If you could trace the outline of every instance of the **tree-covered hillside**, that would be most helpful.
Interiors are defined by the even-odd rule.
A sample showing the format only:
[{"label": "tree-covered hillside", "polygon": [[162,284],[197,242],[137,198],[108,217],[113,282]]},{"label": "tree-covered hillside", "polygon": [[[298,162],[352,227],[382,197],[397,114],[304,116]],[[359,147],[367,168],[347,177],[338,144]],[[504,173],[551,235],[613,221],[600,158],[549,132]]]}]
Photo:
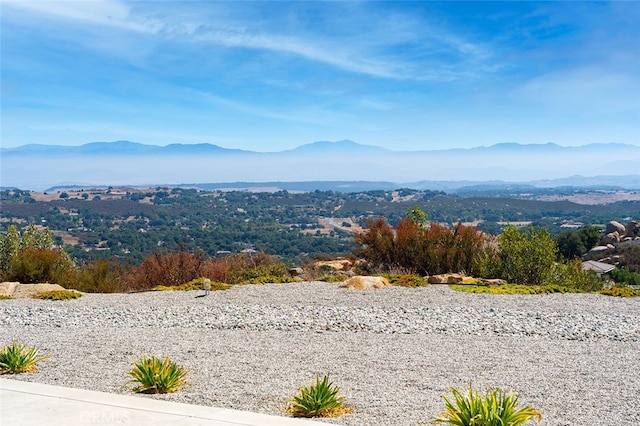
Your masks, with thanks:
[{"label": "tree-covered hillside", "polygon": [[405,215],[408,208],[417,206],[427,213],[429,220],[449,224],[459,221],[478,224],[482,230],[498,234],[507,222],[541,224],[557,234],[565,223],[603,224],[611,220],[640,219],[640,202],[633,201],[604,205],[581,205],[565,201],[551,202],[494,197],[463,197],[448,195],[442,192],[407,189],[345,193],[322,191],[295,193],[286,192],[204,191],[195,189],[159,187],[141,190],[129,188],[63,191],[47,194],[16,190],[1,191],[0,230],[6,230],[11,223],[21,227],[31,224],[46,226],[53,231],[56,241],[76,258],[119,257],[134,262],[155,251],[175,251],[181,246],[211,255],[221,252],[238,252],[244,250],[256,250],[293,259],[327,254],[332,255],[348,253],[352,248],[354,232],[364,226],[368,218],[381,216],[394,226]]}]

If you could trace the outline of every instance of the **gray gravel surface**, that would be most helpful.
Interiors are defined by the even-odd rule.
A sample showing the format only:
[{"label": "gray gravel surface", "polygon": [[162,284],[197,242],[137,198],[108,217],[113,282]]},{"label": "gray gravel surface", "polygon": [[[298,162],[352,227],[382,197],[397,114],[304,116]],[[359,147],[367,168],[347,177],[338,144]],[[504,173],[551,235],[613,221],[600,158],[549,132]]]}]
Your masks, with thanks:
[{"label": "gray gravel surface", "polygon": [[541,409],[544,425],[640,425],[640,300],[581,294],[525,295],[480,295],[454,292],[444,285],[413,289],[394,287],[362,292],[344,289],[335,284],[308,282],[304,283],[239,286],[201,298],[202,292],[152,292],[131,294],[89,295],[70,301],[49,301],[29,299],[0,300],[0,342],[3,346],[15,340],[38,347],[43,354],[51,355],[35,373],[16,375],[15,379],[126,394],[133,388],[126,373],[141,354],[168,356],[188,369],[191,386],[172,394],[147,397],[281,415],[296,387],[308,384],[318,374],[329,373],[355,410],[351,415],[322,421],[343,425],[422,425],[443,411],[442,395],[452,386],[462,390],[471,384],[481,390],[498,387],[518,392],[521,404]]}]

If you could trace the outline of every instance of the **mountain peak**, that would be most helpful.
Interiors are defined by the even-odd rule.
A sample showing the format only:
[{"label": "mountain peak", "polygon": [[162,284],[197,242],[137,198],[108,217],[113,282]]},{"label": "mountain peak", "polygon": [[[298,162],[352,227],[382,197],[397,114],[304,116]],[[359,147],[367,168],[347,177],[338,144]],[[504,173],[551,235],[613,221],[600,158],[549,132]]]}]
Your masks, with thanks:
[{"label": "mountain peak", "polygon": [[359,144],[353,141],[344,139],[346,140],[334,141],[319,141],[299,146],[296,148],[285,152],[294,153],[339,153],[341,152],[354,154],[358,152],[363,153],[379,153],[387,151],[386,149],[379,147],[368,145]]}]

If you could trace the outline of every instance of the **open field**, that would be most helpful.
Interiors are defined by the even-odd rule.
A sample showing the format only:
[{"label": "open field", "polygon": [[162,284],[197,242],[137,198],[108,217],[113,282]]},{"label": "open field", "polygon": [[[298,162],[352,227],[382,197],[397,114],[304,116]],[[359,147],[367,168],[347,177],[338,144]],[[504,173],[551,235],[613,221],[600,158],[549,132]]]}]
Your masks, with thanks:
[{"label": "open field", "polygon": [[625,299],[586,294],[512,295],[494,296],[452,292],[446,285],[412,288],[391,287],[369,292],[350,291],[333,284],[310,282],[293,284],[239,286],[201,298],[201,292],[152,292],[132,294],[89,294],[73,301],[59,302],[26,299],[0,301],[0,344],[5,345],[16,339],[39,348],[52,358],[41,363],[37,372],[11,377],[16,379],[126,394],[133,388],[125,373],[141,354],[169,356],[188,369],[191,386],[173,394],[153,397],[182,402],[280,414],[297,387],[328,371],[354,408],[353,414],[324,421],[342,425],[419,425],[438,415],[443,406],[440,396],[453,386],[463,390],[471,381],[476,388],[498,387],[518,391],[521,403],[542,410],[542,425],[636,425],[640,423],[640,299]]}]

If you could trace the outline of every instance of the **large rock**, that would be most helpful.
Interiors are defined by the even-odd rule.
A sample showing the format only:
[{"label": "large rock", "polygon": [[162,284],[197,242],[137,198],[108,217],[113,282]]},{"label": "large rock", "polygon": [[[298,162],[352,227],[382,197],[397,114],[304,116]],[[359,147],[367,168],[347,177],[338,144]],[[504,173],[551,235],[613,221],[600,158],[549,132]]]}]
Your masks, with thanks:
[{"label": "large rock", "polygon": [[346,288],[358,290],[366,290],[382,288],[390,285],[388,280],[386,278],[377,276],[355,276],[346,280],[341,286]]},{"label": "large rock", "polygon": [[14,298],[30,298],[36,295],[44,292],[64,290],[64,287],[57,284],[42,283],[34,284],[21,284],[17,282],[4,282],[0,284],[0,295],[7,296]]},{"label": "large rock", "polygon": [[612,221],[607,224],[605,231],[605,234],[609,234],[611,233],[618,232],[618,235],[625,235],[626,231],[626,227],[620,223],[616,221]]},{"label": "large rock", "polygon": [[462,282],[467,277],[462,274],[456,273],[451,273],[447,274],[442,274],[429,276],[427,280],[429,284],[454,284]]},{"label": "large rock", "polygon": [[611,249],[606,245],[599,245],[601,246],[596,246],[589,250],[583,257],[584,260],[588,260],[596,258],[599,258],[607,254]]},{"label": "large rock", "polygon": [[316,261],[313,266],[320,267],[328,267],[338,271],[345,271],[350,270],[353,265],[351,261],[347,259],[337,259],[333,260],[321,261]]},{"label": "large rock", "polygon": [[599,245],[604,245],[615,244],[620,242],[620,234],[617,230],[613,232],[608,233],[600,240]]},{"label": "large rock", "polygon": [[629,221],[626,227],[625,236],[625,237],[629,237],[633,238],[640,237],[640,222],[636,221]]}]

